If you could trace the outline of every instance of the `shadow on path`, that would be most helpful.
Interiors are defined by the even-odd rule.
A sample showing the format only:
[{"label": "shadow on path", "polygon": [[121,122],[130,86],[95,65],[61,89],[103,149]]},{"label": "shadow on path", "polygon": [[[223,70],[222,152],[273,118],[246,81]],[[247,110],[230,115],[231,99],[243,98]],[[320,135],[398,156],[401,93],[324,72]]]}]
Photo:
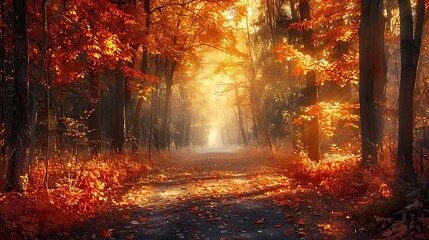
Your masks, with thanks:
[{"label": "shadow on path", "polygon": [[247,152],[230,149],[201,149],[195,152],[172,155],[170,163],[159,163],[162,170],[152,173],[145,179],[135,185],[117,201],[118,208],[99,215],[79,226],[68,239],[105,239],[103,232],[108,231],[113,239],[369,239],[367,235],[357,230],[358,226],[351,221],[346,210],[352,203],[344,199],[337,199],[315,186],[299,183],[287,178],[284,171],[273,164],[270,153],[261,151]]}]

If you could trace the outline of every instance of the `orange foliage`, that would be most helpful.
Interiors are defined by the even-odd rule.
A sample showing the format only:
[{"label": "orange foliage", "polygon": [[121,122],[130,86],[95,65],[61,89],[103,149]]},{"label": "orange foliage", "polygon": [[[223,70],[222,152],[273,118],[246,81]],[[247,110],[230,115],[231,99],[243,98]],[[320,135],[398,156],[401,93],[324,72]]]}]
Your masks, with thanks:
[{"label": "orange foliage", "polygon": [[[145,20],[144,11],[132,11],[127,8],[121,9],[115,4],[108,0],[91,1],[87,0],[70,0],[65,7],[63,1],[53,1],[47,4],[48,38],[48,48],[44,54],[47,59],[45,69],[50,67],[54,75],[53,84],[65,84],[84,78],[89,74],[104,72],[108,69],[121,69],[128,76],[144,80],[157,81],[154,77],[133,69],[129,65],[137,53],[137,49],[140,44],[144,44],[148,49],[153,49],[151,41],[146,36],[143,24],[138,24],[137,20],[141,22]],[[28,10],[35,13],[29,17],[35,17],[29,23],[29,31],[32,39],[34,38],[38,44],[30,45],[30,59],[37,65],[41,54],[40,49],[42,38],[40,28],[40,2],[31,2]],[[140,3],[135,8],[142,8]]]},{"label": "orange foliage", "polygon": [[331,103],[323,102],[319,102],[314,105],[304,108],[304,114],[301,114],[298,119],[295,120],[295,123],[301,124],[309,121],[316,116],[318,116],[321,129],[324,134],[328,137],[333,137],[336,129],[335,121],[344,121],[343,128],[349,127],[358,128],[359,120],[359,116],[353,112],[356,112],[358,108],[357,104],[351,104],[343,103],[341,104],[337,102]]},{"label": "orange foliage", "polygon": [[303,153],[297,154],[292,157],[288,155],[286,159],[281,153],[276,153],[276,158],[288,172],[288,176],[320,186],[335,194],[341,195],[346,194],[353,194],[358,191],[357,187],[351,187],[359,170],[360,159],[355,155],[346,153],[326,155],[324,159],[318,162],[312,161]]},{"label": "orange foliage", "polygon": [[351,46],[353,46],[352,40],[357,39],[358,22],[360,11],[360,5],[358,0],[349,0],[345,2],[331,1],[316,1],[312,10],[310,20],[300,21],[291,25],[288,30],[292,29],[301,30],[313,29],[313,42],[317,49],[322,49],[316,53],[316,56],[310,56],[302,53],[301,50],[294,45],[288,44],[286,40],[274,48],[274,51],[277,56],[278,61],[296,61],[296,67],[293,73],[297,75],[304,74],[311,71],[316,71],[318,75],[316,82],[321,85],[326,81],[333,81],[342,86],[350,83],[355,85],[358,80],[358,53],[354,47],[343,49],[340,56],[336,56],[335,50],[341,42],[346,43]]},{"label": "orange foliage", "polygon": [[113,203],[117,190],[128,180],[144,174],[148,169],[146,161],[138,162],[132,159],[122,158],[101,163],[94,161],[72,164],[68,164],[51,161],[49,168],[51,181],[56,181],[55,186],[48,190],[44,189],[43,185],[44,168],[35,168],[29,180],[24,182],[26,191],[21,194],[11,193],[0,193],[0,236],[16,239],[34,238],[60,232],[69,227],[78,219],[94,217],[94,213],[102,210]]}]

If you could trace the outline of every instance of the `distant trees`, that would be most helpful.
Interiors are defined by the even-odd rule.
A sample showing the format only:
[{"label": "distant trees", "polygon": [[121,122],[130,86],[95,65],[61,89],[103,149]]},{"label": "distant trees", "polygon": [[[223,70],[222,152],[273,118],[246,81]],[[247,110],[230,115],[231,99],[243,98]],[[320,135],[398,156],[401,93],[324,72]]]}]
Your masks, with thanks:
[{"label": "distant trees", "polygon": [[[26,122],[14,121],[13,131],[7,123],[7,136],[14,134],[15,139],[8,148],[20,159],[17,164],[25,159],[25,149],[17,148],[16,144],[24,144],[25,134],[20,132],[21,128],[37,137],[32,149],[52,136],[59,141],[49,147],[59,151],[69,151],[68,147],[58,147],[67,144],[79,144],[78,148],[89,147],[94,155],[99,156],[103,147],[109,145],[112,150],[119,153],[125,152],[129,142],[133,152],[138,152],[140,144],[156,145],[158,149],[166,148],[172,143],[182,146],[189,145],[192,138],[192,118],[188,115],[192,102],[186,89],[181,90],[180,103],[183,110],[178,118],[171,112],[171,101],[180,95],[175,90],[175,83],[189,81],[191,73],[199,71],[199,64],[202,60],[197,52],[204,48],[213,48],[226,49],[227,38],[234,38],[231,29],[227,28],[228,21],[224,14],[227,9],[235,4],[235,0],[219,2],[205,1],[125,1],[53,0],[46,3],[42,14],[42,1],[29,2],[28,9],[22,10],[29,13],[30,18],[28,30],[22,30],[21,23],[17,21],[15,31],[15,44],[20,51],[15,53],[30,52],[26,57],[16,55],[16,67],[21,66],[16,72],[16,95],[15,119],[26,119],[31,111],[35,124],[30,130],[22,127]],[[8,110],[6,92],[8,82],[5,73],[4,64],[2,64],[1,123],[5,123]],[[7,34],[12,28],[1,21],[3,50],[0,59],[2,63],[7,63],[5,54],[10,45]],[[3,20],[10,3],[2,3],[1,8]],[[24,78],[24,71],[37,79],[33,81]],[[43,15],[47,23],[43,27],[46,31],[40,32]],[[33,102],[28,109],[28,96],[33,96]],[[18,29],[27,35],[18,37]],[[31,83],[34,93],[27,89]],[[180,79],[175,79],[175,75],[180,75]],[[9,171],[12,180],[13,171]],[[24,65],[25,60],[31,64]],[[28,43],[24,49],[24,42]],[[45,90],[37,92],[41,88]],[[11,170],[13,165],[9,164]]]}]

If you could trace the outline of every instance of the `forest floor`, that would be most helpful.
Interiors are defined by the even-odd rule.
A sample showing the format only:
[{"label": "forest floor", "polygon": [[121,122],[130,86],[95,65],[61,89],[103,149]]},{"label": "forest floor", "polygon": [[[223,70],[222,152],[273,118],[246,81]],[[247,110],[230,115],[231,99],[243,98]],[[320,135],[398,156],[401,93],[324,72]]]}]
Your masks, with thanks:
[{"label": "forest floor", "polygon": [[140,181],[122,190],[116,207],[92,216],[77,225],[64,236],[56,235],[54,239],[203,239],[370,239],[366,228],[353,221],[348,211],[357,204],[357,200],[338,198],[318,187],[288,178],[285,170],[278,167],[271,155],[263,151],[251,154],[235,149],[201,149],[190,152],[171,153],[168,161],[158,163],[156,168]]}]

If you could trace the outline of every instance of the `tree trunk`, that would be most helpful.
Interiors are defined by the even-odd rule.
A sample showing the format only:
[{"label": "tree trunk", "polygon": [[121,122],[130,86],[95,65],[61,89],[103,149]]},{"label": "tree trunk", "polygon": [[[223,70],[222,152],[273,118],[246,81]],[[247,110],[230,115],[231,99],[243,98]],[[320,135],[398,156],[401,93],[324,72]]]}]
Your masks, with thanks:
[{"label": "tree trunk", "polygon": [[[138,151],[140,141],[141,125],[141,113],[144,101],[144,97],[138,96],[135,112],[134,119],[133,129],[133,133],[132,150],[134,153]],[[142,72],[147,74],[148,58],[148,52],[146,48],[143,49],[142,59],[142,63],[141,70]]]},{"label": "tree trunk", "polygon": [[37,111],[38,107],[37,105],[39,88],[43,73],[44,69],[45,61],[45,54],[47,46],[47,31],[46,0],[42,0],[42,33],[41,54],[38,65],[37,75],[33,86],[32,107],[30,123],[31,124],[31,128],[30,145],[29,154],[28,173],[30,173],[33,160],[34,156],[35,146],[37,127]]},{"label": "tree trunk", "polygon": [[158,86],[155,88],[159,90],[154,93],[154,108],[153,106],[154,112],[153,118],[152,120],[154,125],[152,130],[153,132],[154,147],[159,151],[160,151],[161,147],[161,101],[161,90],[160,85],[159,83],[154,85]]},{"label": "tree trunk", "polygon": [[[144,102],[144,98],[138,97],[137,103],[135,111],[133,128],[133,132],[132,151],[137,153],[138,149],[140,140],[141,126],[141,115],[142,107]],[[145,22],[146,28],[146,34],[148,34],[151,22],[150,21],[150,0],[144,0],[144,8],[146,16]],[[147,74],[148,61],[148,51],[146,47],[143,47],[141,71],[146,74]],[[149,140],[150,144],[151,140]]]},{"label": "tree trunk", "polygon": [[241,109],[239,95],[237,83],[234,84],[236,103],[237,101],[237,110],[239,123],[239,127],[243,142],[244,146],[248,146],[248,142],[246,132],[244,128],[243,122],[243,118]]},{"label": "tree trunk", "polygon": [[[316,161],[320,160],[320,140],[318,116],[313,117],[308,124],[308,133],[306,134],[307,138],[308,150],[308,155],[311,160]],[[313,71],[306,74],[306,88],[307,106],[315,105],[318,101],[318,88],[316,84],[316,73]],[[314,46],[312,38],[313,31],[309,29],[302,31],[302,36],[304,47],[305,53],[311,55],[309,56],[314,56]],[[306,0],[301,2],[299,6],[300,10],[301,17],[301,21],[309,20],[311,19],[309,2]]]},{"label": "tree trunk", "polygon": [[168,63],[169,61],[166,59],[165,63],[166,87],[165,99],[163,113],[161,132],[160,146],[163,150],[164,149],[168,146],[169,146],[169,139],[170,135],[169,131],[170,115],[171,98],[173,83],[173,78],[177,62],[173,61],[169,68]]},{"label": "tree trunk", "polygon": [[259,103],[260,95],[258,94],[256,78],[257,78],[257,73],[253,55],[252,51],[253,47],[252,46],[252,42],[247,15],[246,16],[246,25],[247,43],[249,59],[249,70],[250,68],[249,75],[250,73],[249,80],[249,94],[252,116],[254,132],[254,136],[259,144],[259,145],[267,147],[267,146],[272,150],[272,146],[270,138],[266,119],[262,115],[260,105]]},{"label": "tree trunk", "polygon": [[122,71],[118,69],[116,75],[116,102],[115,125],[115,130],[112,143],[112,147],[116,153],[123,153],[124,144],[125,140],[125,86],[124,88],[125,82],[125,76]]},{"label": "tree trunk", "polygon": [[[158,99],[158,91],[152,91],[151,94],[150,116],[149,123],[149,131],[148,152],[149,159],[151,155],[152,141],[158,151],[159,150],[158,146],[159,146],[158,136],[159,136],[158,130],[159,126],[157,122],[158,120]],[[155,76],[158,77],[159,64],[158,57],[159,56],[155,56]],[[157,89],[158,84],[153,82],[152,87],[155,89]]]},{"label": "tree trunk", "polygon": [[11,154],[8,165],[6,177],[7,177],[6,190],[22,190],[22,186],[20,186],[20,177],[24,174],[26,161],[26,152],[28,141],[26,134],[26,131],[28,123],[27,117],[28,107],[28,94],[29,90],[28,79],[28,69],[29,65],[28,58],[28,44],[27,21],[27,0],[12,0],[13,10],[14,34],[15,67],[14,78],[14,91],[11,142]]},{"label": "tree trunk", "polygon": [[[50,135],[50,88],[50,75],[49,70],[46,74],[46,86],[45,91],[46,103],[45,107],[46,113],[46,125],[47,123],[46,130],[46,135],[45,156],[45,177],[44,182],[47,190],[48,188],[49,190],[49,149],[50,143],[49,139]],[[47,68],[48,70],[49,68],[49,64]]]},{"label": "tree trunk", "polygon": [[[6,88],[5,58],[6,56],[6,45],[5,39],[6,35],[5,30],[6,32],[6,27],[1,25],[0,30],[1,28],[0,57],[0,95],[0,131],[5,130],[6,126],[5,121],[5,110]],[[5,169],[6,165],[6,149],[5,132],[1,136],[0,142],[3,142],[0,146],[0,153],[1,157],[0,170]],[[0,12],[2,20],[4,23],[5,7],[5,0],[1,0],[0,5]]]},{"label": "tree trunk", "polygon": [[399,0],[400,20],[400,39],[401,61],[401,73],[399,95],[399,103],[398,116],[399,120],[398,139],[398,153],[397,158],[396,173],[398,177],[405,181],[412,182],[416,181],[416,176],[413,165],[413,121],[414,117],[413,112],[413,100],[416,75],[419,59],[422,35],[425,11],[425,5],[424,0],[417,0],[417,11],[415,31],[413,35],[413,17],[411,4],[410,0]]},{"label": "tree trunk", "polygon": [[141,97],[138,97],[138,98],[135,111],[133,128],[133,132],[132,149],[133,153],[136,153],[138,150],[140,142],[141,122],[141,113],[144,101],[145,100]]},{"label": "tree trunk", "polygon": [[360,75],[359,94],[361,125],[362,157],[362,163],[366,163],[370,161],[377,162],[383,134],[383,112],[385,100],[385,93],[387,66],[385,53],[384,32],[383,0],[363,0],[361,4],[361,19],[359,31],[359,54]]},{"label": "tree trunk", "polygon": [[90,77],[90,89],[91,101],[90,105],[92,113],[89,117],[88,128],[90,131],[89,138],[92,151],[94,156],[100,156],[101,152],[101,126],[100,97],[100,81],[97,73],[91,72]]}]

